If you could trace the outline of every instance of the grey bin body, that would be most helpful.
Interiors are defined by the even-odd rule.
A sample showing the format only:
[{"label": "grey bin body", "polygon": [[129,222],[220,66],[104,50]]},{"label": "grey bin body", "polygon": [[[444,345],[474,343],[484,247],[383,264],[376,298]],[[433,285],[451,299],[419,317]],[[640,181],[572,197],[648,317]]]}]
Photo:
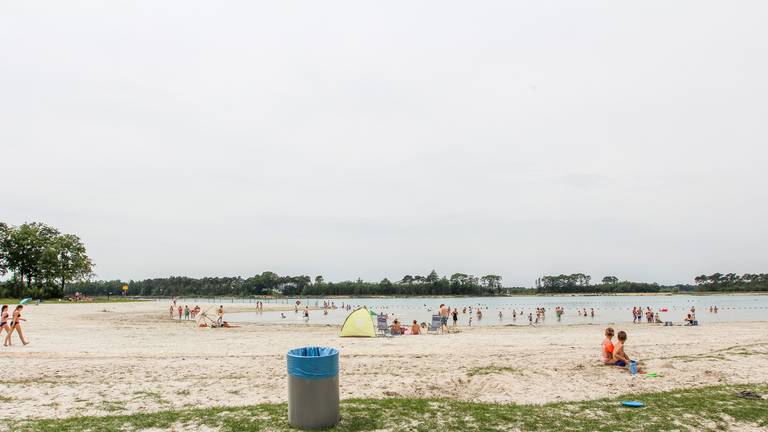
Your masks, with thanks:
[{"label": "grey bin body", "polygon": [[340,421],[339,398],[338,351],[332,348],[309,347],[295,349],[288,352],[288,423],[293,427],[304,429],[321,429],[333,427]]}]

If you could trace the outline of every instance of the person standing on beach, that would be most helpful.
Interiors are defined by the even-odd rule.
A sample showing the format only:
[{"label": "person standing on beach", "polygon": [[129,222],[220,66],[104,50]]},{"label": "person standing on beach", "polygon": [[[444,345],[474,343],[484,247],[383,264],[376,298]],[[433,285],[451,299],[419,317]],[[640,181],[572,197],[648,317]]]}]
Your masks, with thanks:
[{"label": "person standing on beach", "polygon": [[457,325],[458,317],[458,313],[457,309],[454,308],[452,313],[453,327],[456,327]]},{"label": "person standing on beach", "polygon": [[21,312],[23,309],[23,305],[17,305],[13,313],[13,318],[10,325],[11,331],[7,335],[4,344],[7,346],[12,345],[12,334],[15,330],[18,334],[24,346],[30,343],[25,340],[21,326],[21,321],[25,321],[27,320],[21,317]]},{"label": "person standing on beach", "polygon": [[221,325],[223,324],[224,310],[223,305],[220,305],[220,306],[217,311],[218,318],[217,319],[218,324]]},{"label": "person standing on beach", "polygon": [[448,324],[447,326],[449,313],[448,309],[445,304],[440,304],[439,309],[439,313],[441,325],[441,332],[444,332],[448,330]]},{"label": "person standing on beach", "polygon": [[182,319],[183,309],[181,305],[179,305],[178,308],[178,317],[180,321]]},{"label": "person standing on beach", "polygon": [[170,319],[173,319],[174,315],[174,307],[173,303],[170,307]]},{"label": "person standing on beach", "polygon": [[184,310],[184,318],[185,320],[189,320],[190,314],[190,310],[188,306],[189,305],[185,305]]}]

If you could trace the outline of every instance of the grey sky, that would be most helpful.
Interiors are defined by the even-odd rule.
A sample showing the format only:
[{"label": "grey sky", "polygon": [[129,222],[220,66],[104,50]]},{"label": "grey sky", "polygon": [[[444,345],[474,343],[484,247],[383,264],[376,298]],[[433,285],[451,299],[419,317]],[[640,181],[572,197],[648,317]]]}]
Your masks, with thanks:
[{"label": "grey sky", "polygon": [[176,275],[249,275],[259,272],[322,274],[331,281],[361,277],[370,280],[436,271],[503,274],[505,285],[531,285],[538,275],[578,272],[660,282],[690,282],[695,274],[718,271],[761,272],[768,270],[768,121],[768,2],[660,1],[401,2],[331,1],[216,2],[187,1],[85,2],[31,1],[0,3],[0,219],[13,224],[40,220],[84,238],[101,278],[140,278]]}]

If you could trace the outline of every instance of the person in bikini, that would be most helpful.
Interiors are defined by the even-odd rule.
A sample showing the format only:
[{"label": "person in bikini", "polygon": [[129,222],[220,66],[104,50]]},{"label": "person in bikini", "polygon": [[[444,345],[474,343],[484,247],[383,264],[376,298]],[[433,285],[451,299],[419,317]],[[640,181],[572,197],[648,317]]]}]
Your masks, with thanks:
[{"label": "person in bikini", "polygon": [[5,339],[5,344],[11,345],[12,339],[12,335],[13,331],[17,332],[24,346],[30,343],[25,340],[21,326],[21,321],[25,321],[27,320],[21,317],[21,312],[24,306],[22,305],[17,305],[13,313],[13,317],[10,325],[11,331],[7,335]]},{"label": "person in bikini", "polygon": [[[2,306],[0,322],[0,336],[2,335],[2,331],[5,330],[7,333],[7,335],[10,335],[12,331],[8,321],[9,317],[8,308],[8,304]],[[6,341],[3,346],[7,346],[10,344]]]},{"label": "person in bikini", "polygon": [[614,364],[613,361],[614,345],[612,341],[614,334],[614,330],[611,326],[605,329],[605,338],[602,343],[602,347],[601,360],[603,364],[610,365]]}]

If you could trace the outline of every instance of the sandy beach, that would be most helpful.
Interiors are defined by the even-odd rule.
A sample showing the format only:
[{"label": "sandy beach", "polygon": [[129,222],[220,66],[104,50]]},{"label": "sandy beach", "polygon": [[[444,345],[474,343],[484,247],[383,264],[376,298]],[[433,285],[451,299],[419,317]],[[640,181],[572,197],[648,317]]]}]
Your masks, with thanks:
[{"label": "sandy beach", "polygon": [[[0,416],[5,419],[40,418],[132,413],[186,407],[242,405],[286,401],[285,351],[308,344],[341,348],[341,398],[402,396],[409,397],[442,397],[473,401],[531,403],[592,399],[638,391],[642,392],[719,384],[768,382],[768,322],[706,324],[696,327],[665,327],[619,322],[613,327],[628,331],[627,353],[642,360],[646,370],[660,374],[658,378],[637,377],[617,368],[599,365],[598,358],[603,325],[584,325],[532,327],[526,325],[462,328],[453,334],[366,339],[338,338],[339,326],[295,325],[251,325],[230,329],[200,329],[191,321],[169,320],[166,302],[138,302],[134,303],[45,305],[27,307],[24,331],[32,343],[23,348],[16,338],[15,345],[0,351],[4,367]],[[253,310],[253,305],[230,305],[226,311]]]}]

